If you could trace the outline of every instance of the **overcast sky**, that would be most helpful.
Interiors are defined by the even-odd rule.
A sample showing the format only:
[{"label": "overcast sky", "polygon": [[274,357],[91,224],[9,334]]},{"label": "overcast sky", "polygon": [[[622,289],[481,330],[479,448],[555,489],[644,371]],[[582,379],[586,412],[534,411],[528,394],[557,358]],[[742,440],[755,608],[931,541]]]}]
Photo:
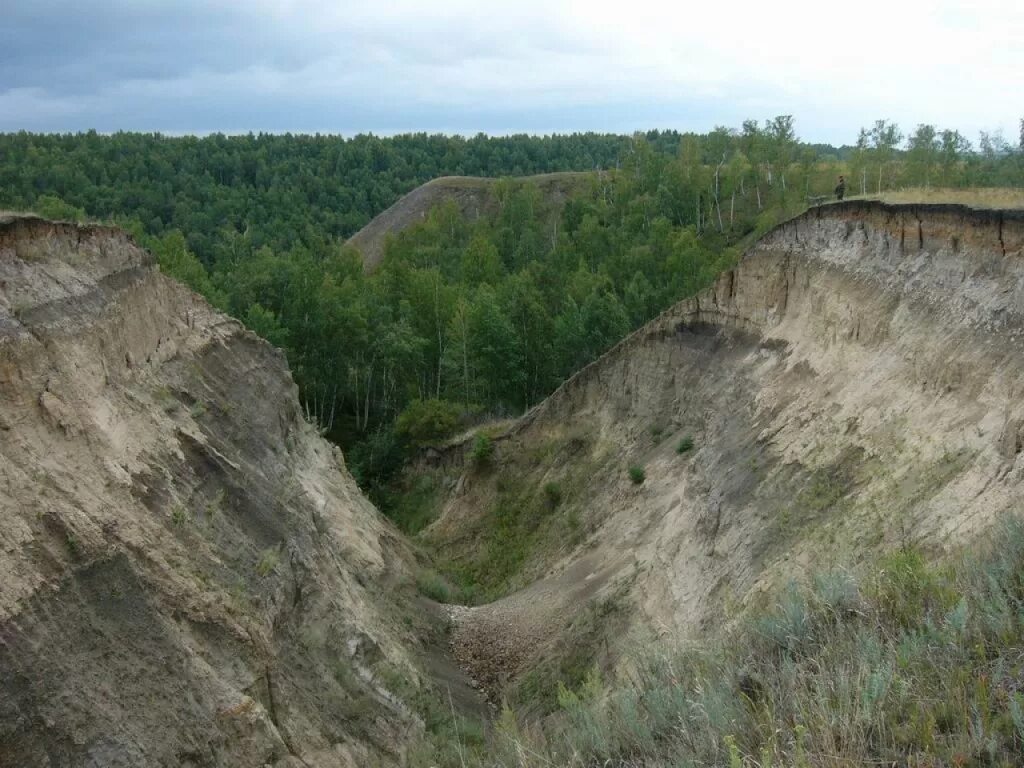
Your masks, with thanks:
[{"label": "overcast sky", "polygon": [[565,132],[579,130],[626,132],[646,128],[700,130],[783,114],[795,114],[798,135],[807,140],[852,144],[859,127],[885,116],[907,129],[922,121],[960,129],[975,141],[979,130],[999,129],[1016,142],[1018,119],[1024,115],[1024,2],[1020,0],[864,0],[698,1],[501,0],[245,0],[5,0],[0,15],[0,131],[142,130],[175,133],[270,131],[388,134],[411,131],[458,133]]}]

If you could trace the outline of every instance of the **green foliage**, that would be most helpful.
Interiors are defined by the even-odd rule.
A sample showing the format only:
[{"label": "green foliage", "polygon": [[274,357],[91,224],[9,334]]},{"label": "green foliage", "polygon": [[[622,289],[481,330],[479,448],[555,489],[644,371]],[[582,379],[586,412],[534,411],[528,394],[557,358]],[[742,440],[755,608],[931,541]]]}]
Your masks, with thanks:
[{"label": "green foliage", "polygon": [[681,454],[689,453],[694,447],[694,440],[692,436],[688,435],[680,439],[680,440],[676,446],[676,453]]},{"label": "green foliage", "polygon": [[188,514],[184,506],[180,503],[176,503],[172,508],[171,517],[173,524],[180,527],[184,525],[188,520]]},{"label": "green foliage", "polygon": [[159,264],[161,271],[185,284],[195,291],[204,295],[214,304],[221,307],[225,305],[224,294],[216,289],[205,267],[189,249],[184,235],[179,230],[170,230],[159,236],[151,236],[144,233],[140,227],[136,227],[135,235],[142,245],[152,252]]},{"label": "green foliage", "polygon": [[641,466],[636,465],[629,467],[628,472],[629,477],[632,483],[638,485],[642,484],[646,478],[645,469]]},{"label": "green foliage", "polygon": [[39,197],[31,207],[34,212],[43,217],[54,220],[81,221],[85,219],[85,214],[83,210],[68,203],[55,195],[46,194]]},{"label": "green foliage", "polygon": [[[710,226],[709,176],[701,166],[721,149],[692,136],[696,153],[680,160],[681,135],[663,131],[628,137],[594,135],[468,139],[415,135],[383,140],[363,137],[210,136],[201,140],[127,134],[69,136],[0,135],[0,191],[12,209],[35,203],[38,197],[60,192],[62,200],[41,198],[47,215],[72,215],[62,205],[125,222],[166,271],[287,352],[307,416],[344,447],[366,487],[379,500],[404,442],[420,445],[444,434],[448,414],[436,402],[459,403],[463,412],[482,410],[497,416],[516,414],[543,398],[566,377],[602,353],[630,330],[681,297],[709,284],[750,230],[752,215],[775,221],[787,212],[770,203],[772,196],[766,187],[757,204],[746,186],[727,224]],[[381,265],[366,276],[358,252],[338,243],[413,186],[441,174],[460,173],[475,176],[620,166],[629,171],[576,179],[562,193],[546,197],[536,184],[504,178],[493,187],[496,204],[469,221],[450,200],[429,213],[425,219],[391,239]],[[397,418],[411,407],[424,419],[412,415],[389,437]],[[750,164],[734,169],[752,177]]]},{"label": "green foliage", "polygon": [[516,750],[501,749],[526,759],[485,764],[524,768],[557,765],[875,765],[1016,765],[1024,747],[1024,697],[1018,687],[1024,671],[1020,650],[1024,617],[1024,522],[1008,519],[983,554],[947,564],[929,564],[919,551],[904,549],[882,559],[862,582],[842,570],[822,573],[805,586],[789,585],[770,609],[747,618],[710,645],[644,655],[624,688],[580,683],[580,688],[565,684],[556,690],[563,716],[537,725],[504,722],[503,732],[514,734]]},{"label": "green foliage", "polygon": [[423,570],[417,575],[416,584],[420,593],[433,600],[440,603],[451,604],[461,602],[461,596],[455,588],[443,577],[433,570]]},{"label": "green foliage", "polygon": [[243,318],[244,324],[251,330],[277,347],[286,347],[288,342],[288,331],[281,322],[279,316],[257,303],[250,306]]},{"label": "green foliage", "polygon": [[278,547],[271,547],[261,551],[257,564],[256,569],[257,574],[261,577],[266,577],[275,571],[280,562],[280,551]]},{"label": "green foliage", "polygon": [[561,486],[556,482],[551,482],[545,483],[544,490],[544,494],[549,505],[553,508],[557,507],[562,502],[563,494]]},{"label": "green foliage", "polygon": [[459,414],[457,407],[450,403],[436,398],[424,400],[414,399],[397,418],[395,424],[395,431],[398,435],[411,441],[414,445],[423,446],[434,444],[451,435],[458,425]]},{"label": "green foliage", "polygon": [[490,436],[482,432],[475,435],[470,453],[470,459],[474,465],[480,467],[489,465],[493,456],[494,450],[494,443]]},{"label": "green foliage", "polygon": [[386,490],[380,504],[381,508],[387,515],[401,530],[410,535],[416,535],[433,522],[439,512],[438,487],[434,478],[428,474],[418,474],[404,487]]}]

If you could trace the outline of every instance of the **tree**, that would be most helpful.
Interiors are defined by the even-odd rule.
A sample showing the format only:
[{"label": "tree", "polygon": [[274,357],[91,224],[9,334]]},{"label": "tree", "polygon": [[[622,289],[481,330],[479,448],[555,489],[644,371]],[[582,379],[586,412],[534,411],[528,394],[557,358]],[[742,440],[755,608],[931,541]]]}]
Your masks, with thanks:
[{"label": "tree", "polygon": [[783,192],[786,188],[785,173],[792,161],[794,149],[797,141],[794,126],[794,120],[792,115],[779,115],[766,122],[765,133],[769,142],[771,158],[779,174]]},{"label": "tree", "polygon": [[460,273],[462,281],[468,285],[475,286],[485,282],[495,287],[501,279],[503,270],[498,248],[481,232],[477,232],[462,252]]},{"label": "tree", "polygon": [[938,157],[942,183],[949,186],[955,182],[955,175],[959,164],[966,153],[970,151],[970,142],[957,131],[947,129],[940,132],[939,139]]},{"label": "tree", "polygon": [[57,196],[48,194],[39,196],[33,207],[36,213],[43,218],[60,221],[82,221],[85,217],[85,211],[66,202]]},{"label": "tree", "polygon": [[935,126],[927,124],[919,124],[908,140],[907,147],[908,180],[915,184],[922,184],[926,187],[930,186],[933,170],[938,158],[939,148],[938,134]]},{"label": "tree", "polygon": [[878,167],[878,175],[877,192],[881,195],[884,173],[892,162],[896,147],[901,143],[903,136],[897,124],[881,119],[876,121],[870,132],[874,157]]},{"label": "tree", "polygon": [[395,420],[395,433],[411,442],[415,445],[420,446],[433,444],[451,435],[458,424],[458,412],[453,405],[443,400],[433,398],[425,400],[414,399]]}]

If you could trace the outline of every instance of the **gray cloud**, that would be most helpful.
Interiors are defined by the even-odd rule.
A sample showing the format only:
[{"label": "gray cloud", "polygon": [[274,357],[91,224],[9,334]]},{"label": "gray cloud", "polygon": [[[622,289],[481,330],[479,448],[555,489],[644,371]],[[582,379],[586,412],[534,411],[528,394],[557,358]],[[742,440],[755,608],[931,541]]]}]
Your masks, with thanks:
[{"label": "gray cloud", "polygon": [[[853,140],[857,127],[883,115],[909,123],[927,121],[973,129],[999,126],[1012,131],[1015,115],[1004,94],[1014,86],[1015,37],[1021,30],[1022,12],[1004,0],[982,0],[983,7],[946,2],[935,8],[921,0],[896,6],[884,0],[863,0],[862,14],[844,16],[839,39],[823,33],[830,8],[808,0],[785,0],[781,6],[739,5],[723,20],[720,8],[644,1],[627,8],[610,0],[528,0],[491,4],[454,0],[335,3],[328,0],[207,0],[34,0],[5,11],[0,33],[0,130],[159,130],[170,132],[318,130],[334,132],[432,130],[459,132],[622,130],[653,126],[704,129],[749,118],[792,112],[804,137],[836,141]],[[929,54],[955,40],[960,54],[954,63]],[[912,20],[916,36],[900,33]]]}]

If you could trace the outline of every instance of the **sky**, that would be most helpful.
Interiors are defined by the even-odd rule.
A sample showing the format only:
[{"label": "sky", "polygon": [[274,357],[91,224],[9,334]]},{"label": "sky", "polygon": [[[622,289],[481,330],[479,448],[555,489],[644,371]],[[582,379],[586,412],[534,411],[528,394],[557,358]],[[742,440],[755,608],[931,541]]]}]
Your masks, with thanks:
[{"label": "sky", "polygon": [[652,128],[706,131],[718,125],[738,127],[742,120],[793,114],[802,140],[853,144],[859,128],[881,118],[897,121],[906,132],[921,122],[960,130],[975,141],[980,130],[1000,130],[1015,144],[1024,107],[1024,3],[1020,0],[857,0],[711,1],[503,0],[343,0],[4,0],[0,15],[0,131],[158,131],[166,133],[316,132],[337,134],[426,132],[507,134],[588,131],[628,132]]}]

